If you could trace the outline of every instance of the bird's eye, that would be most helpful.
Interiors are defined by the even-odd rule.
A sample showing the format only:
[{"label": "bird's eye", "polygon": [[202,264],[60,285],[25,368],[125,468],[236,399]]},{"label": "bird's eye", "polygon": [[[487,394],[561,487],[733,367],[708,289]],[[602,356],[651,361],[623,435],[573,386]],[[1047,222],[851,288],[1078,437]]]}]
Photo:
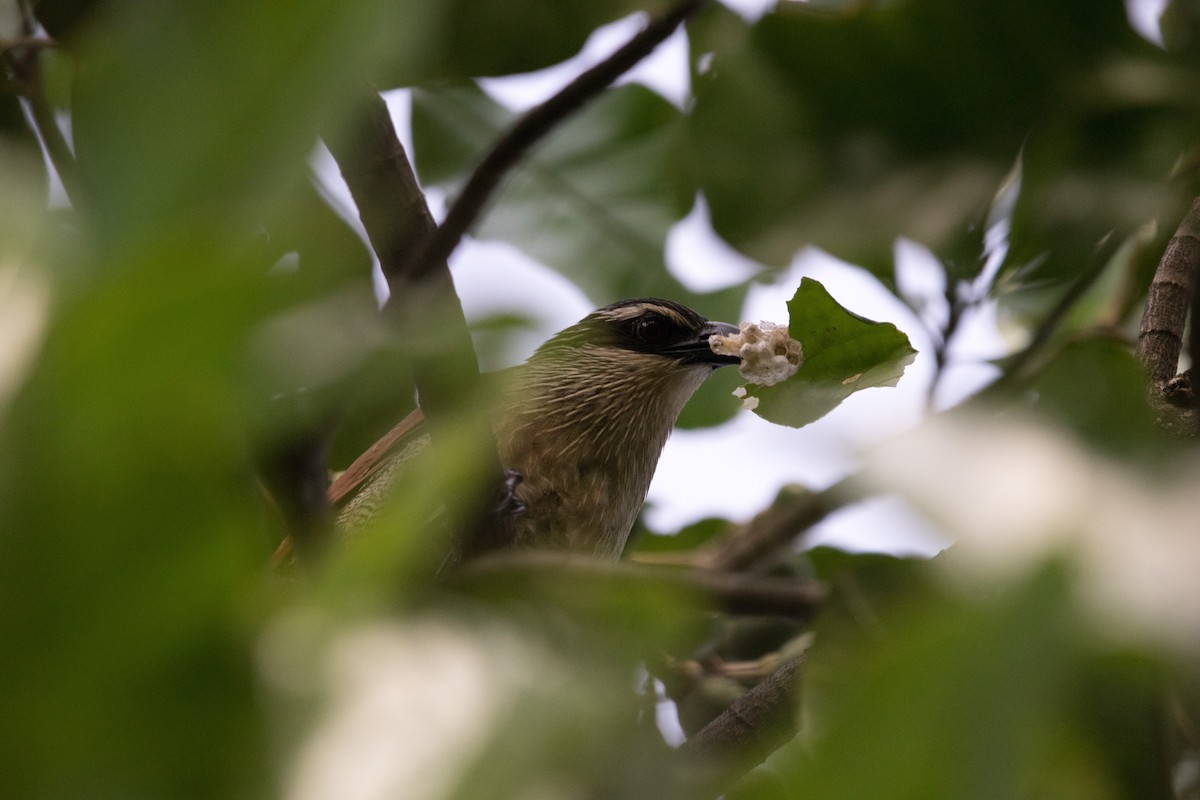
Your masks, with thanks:
[{"label": "bird's eye", "polygon": [[656,316],[648,316],[637,321],[635,332],[640,341],[650,345],[663,344],[670,334],[670,327],[666,320]]}]

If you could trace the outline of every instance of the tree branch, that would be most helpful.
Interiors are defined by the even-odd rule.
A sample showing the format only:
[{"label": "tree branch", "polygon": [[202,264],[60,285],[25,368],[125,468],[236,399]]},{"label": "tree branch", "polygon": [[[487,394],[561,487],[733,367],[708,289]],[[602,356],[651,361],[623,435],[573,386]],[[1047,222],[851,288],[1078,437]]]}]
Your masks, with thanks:
[{"label": "tree branch", "polygon": [[800,674],[806,657],[802,655],[785,662],[768,677],[738,699],[707,725],[681,745],[677,752],[684,768],[685,781],[711,796],[718,796],[724,789],[724,784],[761,761],[796,733],[796,710],[800,694]]},{"label": "tree branch", "polygon": [[[393,294],[402,292],[410,281],[401,268],[407,255],[435,230],[436,226],[402,143],[399,139],[386,103],[373,86],[359,86],[360,104],[350,132],[347,136],[326,136],[326,142],[335,158],[358,209],[359,215]],[[430,272],[440,272],[444,264],[438,264]]]},{"label": "tree branch", "polygon": [[845,479],[822,491],[816,492],[797,486],[784,487],[770,506],[760,512],[747,523],[735,529],[732,534],[704,552],[700,561],[702,565],[718,571],[738,572],[755,569],[777,558],[781,550],[790,547],[796,538],[834,511],[859,498],[860,494],[849,479]]},{"label": "tree branch", "polygon": [[805,658],[801,655],[784,662],[772,674],[749,691],[682,745],[679,752],[689,757],[701,759],[714,755],[719,755],[757,743],[769,751],[780,743],[779,727],[788,728],[799,696],[799,677]]},{"label": "tree branch", "polygon": [[402,269],[405,274],[418,277],[433,269],[450,256],[506,175],[525,153],[566,118],[596,96],[613,81],[649,54],[685,20],[705,4],[708,0],[684,0],[660,17],[653,20],[640,32],[608,58],[586,71],[551,98],[528,112],[503,136],[499,139],[474,170],[440,227],[417,248],[411,252]]},{"label": "tree branch", "polygon": [[1200,196],[1193,202],[1166,248],[1149,290],[1138,339],[1137,356],[1157,389],[1162,390],[1178,371],[1178,362],[1188,310],[1195,301],[1198,274],[1200,270]]},{"label": "tree branch", "polygon": [[473,561],[455,572],[452,578],[455,582],[497,579],[513,585],[523,585],[536,578],[544,578],[573,585],[583,582],[611,582],[613,592],[621,591],[621,586],[655,583],[699,594],[707,598],[722,610],[732,614],[786,616],[802,620],[809,619],[824,602],[827,592],[823,584],[781,578],[745,575],[707,570],[607,561],[594,558],[550,552],[529,550],[493,554]]},{"label": "tree branch", "polygon": [[501,486],[501,472],[493,434],[484,415],[470,413],[471,405],[478,396],[479,369],[465,319],[445,258],[430,263],[420,275],[405,269],[409,255],[435,232],[433,219],[383,98],[374,88],[364,84],[359,114],[350,136],[326,138],[341,171],[392,291],[383,311],[399,331],[403,319],[407,338],[420,331],[435,338],[435,347],[415,347],[412,356],[413,375],[434,446],[449,440],[453,431],[468,429],[485,476],[485,490],[468,500],[476,506],[461,552],[472,555],[509,544],[508,526],[494,511],[493,487]]}]

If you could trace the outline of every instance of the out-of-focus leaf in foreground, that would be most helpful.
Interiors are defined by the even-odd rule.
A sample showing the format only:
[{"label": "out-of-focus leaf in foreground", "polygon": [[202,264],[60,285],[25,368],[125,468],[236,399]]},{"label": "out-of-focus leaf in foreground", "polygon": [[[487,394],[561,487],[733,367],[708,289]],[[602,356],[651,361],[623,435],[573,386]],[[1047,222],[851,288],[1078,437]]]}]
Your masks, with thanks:
[{"label": "out-of-focus leaf in foreground", "polygon": [[[1006,589],[969,601],[934,589],[874,607],[879,616],[864,626],[861,595],[846,607],[857,611],[823,620],[807,675],[811,736],[803,745],[797,740],[770,758],[758,776],[782,787],[783,793],[734,796],[848,798],[973,797],[1169,798],[1163,773],[1156,766],[1165,755],[1161,724],[1155,713],[1158,677],[1150,661],[1111,651],[1087,638],[1068,591],[1068,571],[1051,564]],[[1119,708],[1126,722],[1113,726],[1109,715]]]},{"label": "out-of-focus leaf in foreground", "polygon": [[317,135],[336,130],[354,101],[364,62],[410,58],[409,45],[426,14],[420,4],[396,4],[371,0],[343,3],[312,0],[291,4],[286,16],[273,7],[229,3],[165,4],[113,3],[79,42],[80,68],[73,123],[89,214],[105,245],[137,246],[189,223],[255,227],[245,217],[254,202],[275,197],[280,187],[266,190],[262,182],[304,176],[293,167],[307,156]]},{"label": "out-of-focus leaf in foreground", "polygon": [[637,698],[629,689],[628,672],[612,668],[617,653],[606,636],[596,637],[559,619],[549,625],[544,611],[527,614],[534,627],[554,628],[565,642],[516,623],[511,609],[500,612],[460,603],[460,613],[425,614],[322,631],[319,618],[285,617],[269,637],[272,686],[284,699],[314,707],[313,725],[297,731],[296,755],[285,777],[292,800],[345,796],[347,789],[369,776],[369,787],[354,797],[457,798],[464,800],[535,796],[561,785],[596,797],[671,797],[669,751],[652,725],[641,724]]},{"label": "out-of-focus leaf in foreground", "polygon": [[793,427],[801,427],[823,417],[854,392],[871,387],[895,386],[916,354],[907,337],[892,324],[868,320],[845,309],[815,280],[804,278],[788,306],[790,316],[789,335],[803,344],[804,361],[794,376],[775,386],[746,386],[747,396],[758,400],[755,412],[769,421]]},{"label": "out-of-focus leaf in foreground", "polygon": [[[0,275],[20,281],[19,304],[36,323],[24,326],[39,343],[9,379],[0,429],[0,666],[0,793],[4,797],[263,796],[272,771],[264,755],[266,724],[258,704],[252,644],[263,611],[264,565],[272,545],[268,512],[255,489],[248,431],[280,424],[256,419],[268,386],[314,358],[293,343],[272,349],[271,371],[246,369],[251,341],[278,307],[331,292],[342,274],[336,265],[321,269],[308,239],[319,238],[331,260],[363,263],[362,253],[330,234],[337,220],[308,226],[312,236],[293,236],[274,223],[310,177],[304,163],[318,132],[344,118],[366,62],[383,57],[420,9],[374,0],[344,3],[310,0],[279,8],[218,1],[199,4],[108,3],[80,22],[64,45],[79,65],[71,129],[83,186],[64,225],[28,216],[41,236],[5,236],[16,217],[0,213]],[[10,150],[0,141],[0,209],[43,206],[46,192],[7,167]],[[298,250],[304,292],[281,288],[284,279],[270,271],[282,248]]]}]

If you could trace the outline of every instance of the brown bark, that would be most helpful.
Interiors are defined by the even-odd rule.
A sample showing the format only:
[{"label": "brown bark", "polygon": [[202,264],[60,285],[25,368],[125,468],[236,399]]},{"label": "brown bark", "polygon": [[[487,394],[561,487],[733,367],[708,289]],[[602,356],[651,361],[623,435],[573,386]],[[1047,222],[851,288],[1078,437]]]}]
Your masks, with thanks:
[{"label": "brown bark", "polygon": [[1149,291],[1138,338],[1137,355],[1155,386],[1161,390],[1176,376],[1188,311],[1195,301],[1197,275],[1200,270],[1200,198],[1196,198],[1181,222],[1174,236],[1169,242],[1161,259]]},{"label": "brown bark", "polygon": [[[327,142],[342,172],[392,292],[383,312],[394,322],[398,338],[408,335],[405,331],[436,331],[436,348],[417,347],[412,354],[412,373],[435,448],[463,426],[472,426],[471,436],[487,487],[501,485],[502,479],[493,433],[482,415],[468,413],[469,406],[478,395],[479,372],[465,317],[444,258],[414,273],[410,256],[434,234],[436,226],[383,98],[372,88],[364,84],[358,117],[348,137],[329,137]],[[463,550],[467,552],[484,551],[509,544],[507,525],[494,511],[494,491],[481,490],[468,500],[474,507]]]}]

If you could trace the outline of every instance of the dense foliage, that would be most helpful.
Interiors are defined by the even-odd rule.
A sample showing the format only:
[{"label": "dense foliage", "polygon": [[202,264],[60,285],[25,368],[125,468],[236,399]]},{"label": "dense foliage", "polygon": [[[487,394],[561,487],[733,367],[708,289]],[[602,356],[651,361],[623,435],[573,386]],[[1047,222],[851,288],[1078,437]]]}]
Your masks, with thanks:
[{"label": "dense foliage", "polygon": [[[709,2],[686,21],[692,95],[682,109],[636,83],[608,89],[553,129],[507,178],[471,234],[511,243],[579,285],[597,305],[637,294],[674,298],[719,319],[737,319],[749,282],[707,294],[689,290],[663,266],[666,236],[702,193],[716,233],[773,277],[809,245],[861,266],[927,320],[939,370],[971,313],[994,303],[1014,349],[992,387],[868,458],[863,475],[821,493],[790,488],[751,525],[711,519],[644,544],[615,568],[520,560],[438,575],[446,546],[426,524],[468,525],[462,503],[479,475],[471,444],[444,437],[436,463],[406,476],[399,502],[365,535],[292,562],[271,556],[302,513],[287,498],[288,457],[332,429],[327,466],[342,468],[412,406],[411,361],[438,357],[439,304],[420,299],[381,317],[371,285],[371,250],[315,188],[309,163],[316,141],[340,142],[358,127],[366,85],[412,89],[413,162],[423,184],[453,194],[514,118],[476,79],[543,68],[577,53],[595,27],[638,10],[660,15],[670,3],[616,0],[177,2],[119,0],[0,0],[0,698],[0,797],[716,797],[1200,797],[1195,671],[1200,599],[1196,454],[1152,403],[1133,348],[1155,267],[1196,192],[1200,139],[1200,14],[1191,0],[1167,0],[1158,44],[1135,31],[1120,0],[982,3],[941,0],[783,2],[756,20]],[[810,524],[873,491],[901,493],[961,541],[932,561],[794,547]],[[801,658],[749,743],[720,734],[675,751],[663,737],[700,732],[756,683]],[[940,265],[943,289],[916,298],[901,291],[894,258],[898,237],[926,246]],[[730,379],[698,394],[687,422],[711,426],[738,413]]]}]

